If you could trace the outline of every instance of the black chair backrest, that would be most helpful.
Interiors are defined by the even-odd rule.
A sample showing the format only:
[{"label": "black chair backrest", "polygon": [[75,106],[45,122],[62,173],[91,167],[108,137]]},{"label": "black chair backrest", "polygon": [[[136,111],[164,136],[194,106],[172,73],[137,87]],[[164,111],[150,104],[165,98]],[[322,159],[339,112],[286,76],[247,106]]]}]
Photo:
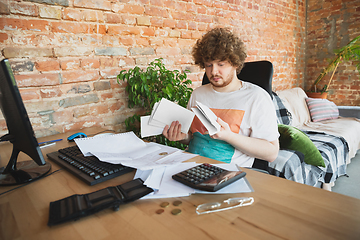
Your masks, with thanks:
[{"label": "black chair backrest", "polygon": [[[244,81],[250,82],[259,86],[266,90],[272,98],[272,83],[273,71],[273,67],[272,63],[266,60],[262,60],[264,61],[245,62],[243,68],[239,74],[237,75],[238,79],[240,79]],[[209,81],[205,73],[202,81],[202,85],[209,83]]]}]

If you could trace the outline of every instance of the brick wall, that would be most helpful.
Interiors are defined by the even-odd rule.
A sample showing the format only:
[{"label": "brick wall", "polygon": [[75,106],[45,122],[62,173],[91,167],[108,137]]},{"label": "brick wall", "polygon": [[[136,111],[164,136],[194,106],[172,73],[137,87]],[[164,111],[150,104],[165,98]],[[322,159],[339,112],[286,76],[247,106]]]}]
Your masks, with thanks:
[{"label": "brick wall", "polygon": [[[306,87],[309,87],[313,81],[320,73],[322,69],[328,65],[330,59],[334,58],[333,50],[342,47],[355,37],[360,35],[360,0],[308,0],[307,40],[306,79]],[[329,88],[328,99],[335,102],[338,105],[349,105],[360,106],[360,76],[356,69],[355,63],[349,62],[345,62],[340,64],[336,72]],[[326,84],[331,76],[332,72],[327,74],[321,83]]]},{"label": "brick wall", "polygon": [[[154,59],[161,56],[169,69],[191,70],[189,77],[194,83],[194,88],[200,85],[204,71],[192,65],[191,48],[197,39],[208,30],[216,26],[230,27],[240,33],[248,48],[248,61],[268,59],[273,62],[275,68],[273,86],[278,90],[304,85],[305,53],[305,8],[305,0],[269,0],[230,0],[224,1],[194,0],[29,0],[0,0],[0,29],[1,57],[10,59],[13,71],[34,128],[38,137],[93,126],[102,126],[119,131],[124,131],[124,119],[133,114],[135,110],[127,108],[127,102],[123,84],[117,84],[116,77],[120,71],[136,65],[145,66]],[[4,119],[0,124],[2,132],[6,132]]]}]

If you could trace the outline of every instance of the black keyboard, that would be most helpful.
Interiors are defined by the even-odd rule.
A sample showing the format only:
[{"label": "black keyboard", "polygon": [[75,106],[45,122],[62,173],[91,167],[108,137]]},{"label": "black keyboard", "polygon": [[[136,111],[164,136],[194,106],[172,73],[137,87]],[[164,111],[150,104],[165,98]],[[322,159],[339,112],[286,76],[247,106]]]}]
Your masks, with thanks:
[{"label": "black keyboard", "polygon": [[113,164],[99,161],[95,156],[84,156],[81,152],[79,148],[75,145],[75,146],[59,149],[58,151],[47,154],[48,158],[65,168],[73,174],[90,185],[94,185],[124,174],[125,174],[134,170],[134,168],[129,167],[118,164]]}]

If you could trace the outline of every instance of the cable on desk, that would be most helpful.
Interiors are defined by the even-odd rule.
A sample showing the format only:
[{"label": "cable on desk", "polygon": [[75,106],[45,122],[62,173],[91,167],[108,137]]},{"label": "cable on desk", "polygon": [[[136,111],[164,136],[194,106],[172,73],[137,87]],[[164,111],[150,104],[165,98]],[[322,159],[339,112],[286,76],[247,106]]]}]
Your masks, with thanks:
[{"label": "cable on desk", "polygon": [[115,130],[107,129],[109,130],[105,130],[92,134],[88,135],[88,137],[94,136],[101,133],[108,132],[108,131],[116,133],[116,131]]},{"label": "cable on desk", "polygon": [[16,187],[12,189],[6,191],[2,193],[0,193],[0,197],[1,196],[12,191],[28,185],[29,184],[41,179],[43,179],[59,171],[63,170],[64,169],[59,169],[46,175],[42,178],[38,179],[34,181],[31,181]]}]

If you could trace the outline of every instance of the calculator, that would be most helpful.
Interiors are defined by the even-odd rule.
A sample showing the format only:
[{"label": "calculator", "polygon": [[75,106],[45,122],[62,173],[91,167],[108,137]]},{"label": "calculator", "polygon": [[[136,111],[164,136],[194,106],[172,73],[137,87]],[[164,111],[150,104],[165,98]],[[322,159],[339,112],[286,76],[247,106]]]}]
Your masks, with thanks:
[{"label": "calculator", "polygon": [[204,163],[178,173],[172,176],[173,179],[195,189],[203,190],[205,191],[214,192],[244,177],[246,173],[242,171],[232,171],[226,170],[216,166],[206,163]]}]

